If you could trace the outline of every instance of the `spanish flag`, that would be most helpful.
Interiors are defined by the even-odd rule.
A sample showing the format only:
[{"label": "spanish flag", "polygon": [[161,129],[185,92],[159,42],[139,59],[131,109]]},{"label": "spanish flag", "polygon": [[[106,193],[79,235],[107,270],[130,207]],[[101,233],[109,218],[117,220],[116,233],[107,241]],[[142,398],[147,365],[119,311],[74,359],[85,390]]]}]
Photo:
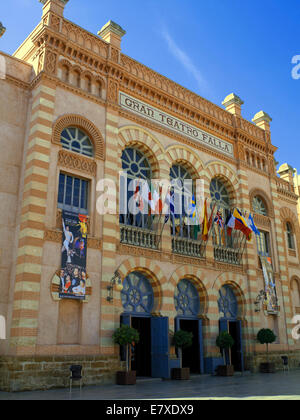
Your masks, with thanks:
[{"label": "spanish flag", "polygon": [[207,199],[205,199],[204,208],[203,226],[202,235],[202,240],[206,242],[208,240],[208,236],[212,225],[213,220],[213,216],[216,205],[216,203],[215,203],[210,216],[209,220],[208,221],[207,208]]},{"label": "spanish flag", "polygon": [[247,240],[247,241],[251,241],[252,235],[252,231],[249,227],[247,223],[241,213],[238,209],[235,209],[233,215],[233,216],[235,219],[235,225],[234,229],[239,230],[246,236]]},{"label": "spanish flag", "polygon": [[205,199],[204,206],[204,212],[203,221],[202,226],[203,224],[202,235],[202,239],[203,241],[207,241],[208,239],[208,235],[209,231],[208,224],[207,205],[207,199]]}]

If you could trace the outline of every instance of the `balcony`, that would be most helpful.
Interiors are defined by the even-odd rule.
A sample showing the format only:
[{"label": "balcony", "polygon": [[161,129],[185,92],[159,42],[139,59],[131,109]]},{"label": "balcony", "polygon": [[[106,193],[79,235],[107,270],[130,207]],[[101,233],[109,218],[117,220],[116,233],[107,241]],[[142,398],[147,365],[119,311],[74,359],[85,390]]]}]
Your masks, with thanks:
[{"label": "balcony", "polygon": [[136,246],[140,247],[153,249],[157,249],[158,239],[157,232],[147,229],[128,225],[120,224],[120,242],[124,244]]},{"label": "balcony", "polygon": [[204,242],[202,241],[193,240],[188,238],[178,237],[176,237],[176,236],[172,238],[172,249],[173,253],[192,257],[203,258],[205,257],[205,251],[206,247]]},{"label": "balcony", "polygon": [[236,265],[241,265],[242,261],[242,257],[241,250],[239,249],[235,249],[223,246],[216,246],[215,244],[214,249],[214,257],[215,261],[231,264]]}]

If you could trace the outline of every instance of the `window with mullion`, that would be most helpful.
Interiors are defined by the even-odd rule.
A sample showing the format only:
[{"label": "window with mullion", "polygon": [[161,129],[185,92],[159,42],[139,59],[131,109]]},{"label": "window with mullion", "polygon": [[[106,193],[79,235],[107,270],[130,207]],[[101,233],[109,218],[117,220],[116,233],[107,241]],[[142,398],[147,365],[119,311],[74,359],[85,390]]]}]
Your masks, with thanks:
[{"label": "window with mullion", "polygon": [[295,250],[295,244],[293,230],[291,225],[288,221],[286,225],[287,233],[288,248],[292,250]]},{"label": "window with mullion", "polygon": [[88,214],[88,181],[84,180],[80,178],[60,173],[59,177],[58,198],[58,208],[68,211],[84,214]]},{"label": "window with mullion", "polygon": [[259,256],[271,257],[270,256],[270,241],[269,243],[270,236],[269,232],[264,232],[262,230],[260,235],[256,235],[257,245],[258,252]]}]

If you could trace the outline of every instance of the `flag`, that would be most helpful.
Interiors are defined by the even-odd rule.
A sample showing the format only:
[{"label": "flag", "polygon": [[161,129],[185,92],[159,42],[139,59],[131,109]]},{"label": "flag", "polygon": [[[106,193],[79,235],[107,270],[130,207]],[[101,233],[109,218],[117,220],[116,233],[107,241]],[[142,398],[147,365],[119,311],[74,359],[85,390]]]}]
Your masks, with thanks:
[{"label": "flag", "polygon": [[225,224],[227,228],[227,233],[230,238],[232,234],[232,231],[235,227],[235,218],[232,214],[231,212],[230,212],[226,220],[226,222]]},{"label": "flag", "polygon": [[209,220],[208,221],[207,206],[207,199],[205,199],[204,208],[204,217],[203,222],[202,237],[203,241],[207,241],[208,239],[209,232],[211,228],[212,224],[214,211],[216,206],[216,203],[215,203],[210,216]]},{"label": "flag", "polygon": [[168,191],[167,195],[166,196],[165,203],[168,207],[168,212],[165,216],[165,223],[167,223],[170,217],[170,215],[174,216],[174,191]]},{"label": "flag", "polygon": [[139,208],[140,212],[142,212],[144,208],[144,205],[141,193],[141,189],[140,184],[138,184],[134,193],[134,199],[138,208]]},{"label": "flag", "polygon": [[203,226],[202,231],[202,237],[203,241],[207,241],[208,239],[208,231],[209,233],[208,227],[208,223],[207,206],[207,199],[205,199],[204,206],[204,214],[202,226]]},{"label": "flag", "polygon": [[235,224],[234,229],[239,230],[246,236],[248,242],[249,240],[250,242],[252,235],[252,231],[249,227],[243,216],[239,210],[237,209],[235,209],[233,215],[235,219]]},{"label": "flag", "polygon": [[154,203],[155,209],[155,213],[161,215],[161,214],[163,210],[163,205],[161,197],[162,193],[162,187],[159,187],[159,191],[158,191],[155,189],[153,196]]},{"label": "flag", "polygon": [[254,222],[253,218],[251,214],[249,214],[248,221],[248,225],[249,227],[255,234],[260,236],[261,233],[260,232],[256,226]]},{"label": "flag", "polygon": [[224,225],[222,215],[220,211],[217,211],[216,216],[214,220],[215,223],[218,224],[219,227],[223,229],[224,227]]},{"label": "flag", "polygon": [[195,197],[193,194],[189,207],[189,217],[195,221],[196,219],[196,213],[197,215],[196,206],[196,202]]}]

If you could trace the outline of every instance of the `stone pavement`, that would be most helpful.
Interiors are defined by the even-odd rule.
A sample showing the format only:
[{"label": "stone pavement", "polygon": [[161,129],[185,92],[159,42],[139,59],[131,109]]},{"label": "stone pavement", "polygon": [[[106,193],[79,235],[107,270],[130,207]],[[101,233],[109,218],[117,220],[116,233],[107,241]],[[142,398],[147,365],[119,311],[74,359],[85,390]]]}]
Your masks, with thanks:
[{"label": "stone pavement", "polygon": [[245,373],[243,376],[238,373],[233,377],[229,378],[217,377],[207,375],[199,376],[192,376],[191,380],[187,381],[163,381],[159,379],[138,379],[137,385],[133,386],[103,385],[103,386],[84,387],[81,392],[76,387],[73,391],[71,395],[67,389],[16,393],[8,393],[0,392],[0,400],[118,400],[135,399],[139,400],[146,399],[273,399],[300,400],[300,370],[288,372],[279,372],[275,374],[255,374]]}]

